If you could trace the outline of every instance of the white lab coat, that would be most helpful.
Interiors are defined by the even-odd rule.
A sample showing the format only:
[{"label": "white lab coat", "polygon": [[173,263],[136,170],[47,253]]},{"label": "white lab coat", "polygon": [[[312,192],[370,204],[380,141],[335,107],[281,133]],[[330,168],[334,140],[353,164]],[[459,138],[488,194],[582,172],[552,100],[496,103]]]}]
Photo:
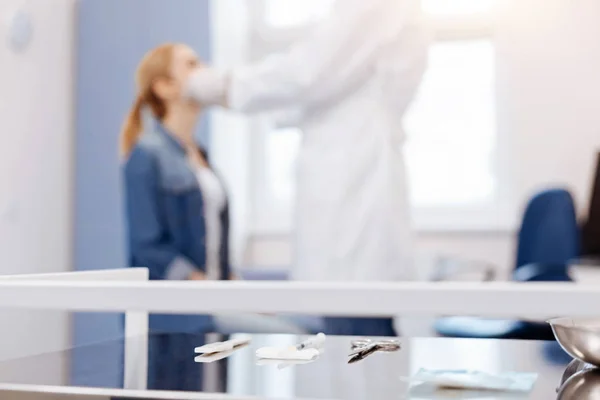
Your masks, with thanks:
[{"label": "white lab coat", "polygon": [[244,112],[271,111],[291,107],[296,109],[303,138],[299,158],[297,182],[294,279],[316,281],[359,281],[411,279],[415,273],[412,269],[412,240],[406,177],[402,149],[402,117],[414,96],[426,66],[429,37],[420,16],[419,2],[415,0],[338,0],[331,16],[316,28],[311,36],[293,46],[288,52],[270,57],[258,63],[234,69],[229,76],[228,104],[230,108]]}]

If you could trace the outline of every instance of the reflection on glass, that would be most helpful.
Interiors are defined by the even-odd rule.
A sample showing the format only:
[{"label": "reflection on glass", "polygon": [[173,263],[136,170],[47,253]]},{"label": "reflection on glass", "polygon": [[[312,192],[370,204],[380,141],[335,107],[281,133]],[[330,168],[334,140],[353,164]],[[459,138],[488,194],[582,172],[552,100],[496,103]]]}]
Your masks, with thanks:
[{"label": "reflection on glass", "polygon": [[443,340],[428,342],[428,346],[412,346],[410,354],[410,363],[409,376],[414,376],[421,368],[447,370],[456,369],[462,369],[455,367],[461,365],[467,365],[469,370],[490,373],[497,373],[502,372],[502,341],[487,341],[457,340],[452,342],[452,346],[448,346],[448,342]]},{"label": "reflection on glass", "polygon": [[407,134],[406,154],[412,193],[413,205],[424,206],[473,205],[491,200],[496,190],[495,175],[493,171],[493,156],[496,139],[495,114],[494,73],[494,50],[490,40],[472,40],[470,41],[440,42],[430,48],[429,68],[424,78],[420,92],[405,118],[405,127]]},{"label": "reflection on glass", "polygon": [[[227,392],[232,395],[238,396],[242,396],[252,390],[255,390],[255,377],[251,374],[246,372],[246,366],[251,364],[254,358],[254,354],[251,352],[237,352],[236,357],[232,357],[228,360],[227,379]],[[239,337],[242,335],[232,335],[231,340]]]},{"label": "reflection on glass", "polygon": [[277,365],[263,366],[259,366],[249,369],[248,365],[256,365],[255,349],[266,346],[283,347],[288,347],[296,345],[298,341],[297,337],[292,335],[271,335],[267,336],[254,336],[250,350],[236,352],[234,357],[228,358],[227,384],[228,394],[233,395],[243,396],[249,393],[255,393],[263,397],[282,399],[289,399],[294,398],[295,388],[295,368],[279,369]]}]

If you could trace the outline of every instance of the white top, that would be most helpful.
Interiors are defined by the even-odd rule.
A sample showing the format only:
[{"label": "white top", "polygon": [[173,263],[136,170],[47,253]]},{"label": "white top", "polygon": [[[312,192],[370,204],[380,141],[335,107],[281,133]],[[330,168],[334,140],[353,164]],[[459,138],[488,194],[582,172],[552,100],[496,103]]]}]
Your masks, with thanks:
[{"label": "white top", "polygon": [[196,174],[204,200],[204,212],[206,227],[206,278],[209,280],[220,280],[220,253],[222,228],[220,216],[226,205],[226,195],[223,186],[213,171],[206,167],[202,167],[198,169]]}]

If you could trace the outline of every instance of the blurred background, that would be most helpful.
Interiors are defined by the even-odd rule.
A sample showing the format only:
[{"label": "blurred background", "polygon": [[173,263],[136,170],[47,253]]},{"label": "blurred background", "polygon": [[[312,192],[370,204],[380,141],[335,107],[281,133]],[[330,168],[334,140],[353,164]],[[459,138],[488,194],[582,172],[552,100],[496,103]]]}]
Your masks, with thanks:
[{"label": "blurred background", "polygon": [[[0,274],[36,273],[125,267],[126,254],[120,162],[117,150],[119,130],[134,97],[133,72],[143,53],[162,42],[187,42],[209,63],[222,67],[235,66],[285,49],[331,10],[331,0],[3,0],[0,4],[0,182]],[[586,221],[591,208],[600,133],[600,2],[593,0],[421,0],[436,35],[430,50],[430,64],[420,91],[406,118],[407,143],[405,148],[410,174],[413,217],[422,266],[441,255],[492,264],[500,276],[508,276],[514,267],[516,236],[526,202],[541,189],[557,187],[566,188],[574,198],[580,222]],[[236,268],[285,274],[292,261],[291,245],[295,161],[301,133],[293,129],[278,130],[268,117],[247,118],[219,110],[206,115],[198,131],[198,140],[210,149],[214,165],[222,173],[232,200],[233,258]],[[55,316],[23,313],[9,317],[27,324],[28,332],[0,334],[14,344],[34,343],[32,350],[59,348],[74,334],[81,343],[99,340],[118,332],[118,318],[75,320],[75,331]]]}]

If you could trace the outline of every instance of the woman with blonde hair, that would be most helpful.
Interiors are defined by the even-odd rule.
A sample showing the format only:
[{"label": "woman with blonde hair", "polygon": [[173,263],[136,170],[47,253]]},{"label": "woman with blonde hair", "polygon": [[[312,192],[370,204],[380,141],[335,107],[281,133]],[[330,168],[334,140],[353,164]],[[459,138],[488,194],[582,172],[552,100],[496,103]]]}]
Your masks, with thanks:
[{"label": "woman with blonde hair", "polygon": [[[124,162],[124,177],[129,246],[129,264],[133,267],[148,267],[152,280],[227,280],[233,277],[230,266],[228,241],[229,223],[228,199],[221,181],[210,167],[206,154],[195,142],[194,134],[202,109],[198,103],[188,99],[183,90],[191,73],[199,67],[199,59],[193,50],[183,44],[165,44],[150,51],[140,63],[136,76],[138,94],[123,127],[120,142],[120,152]],[[189,363],[191,368],[199,368],[193,364],[193,348],[199,345],[198,337],[189,336],[213,332],[227,334],[239,332],[250,333],[305,333],[293,323],[274,317],[258,315],[186,315],[151,315],[150,327],[155,343],[153,347],[160,355],[159,362],[163,367],[155,366],[163,382],[169,364]],[[172,383],[161,389],[184,390],[181,377],[174,377],[177,383]],[[143,126],[143,117],[146,109],[150,112],[154,121]],[[168,348],[187,349],[169,351]]]}]

